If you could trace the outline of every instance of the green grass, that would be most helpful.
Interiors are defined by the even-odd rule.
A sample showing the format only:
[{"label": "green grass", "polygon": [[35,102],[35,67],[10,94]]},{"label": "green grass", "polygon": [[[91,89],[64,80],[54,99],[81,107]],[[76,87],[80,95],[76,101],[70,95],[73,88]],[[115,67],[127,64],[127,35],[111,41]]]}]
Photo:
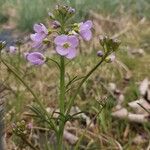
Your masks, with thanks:
[{"label": "green grass", "polygon": [[48,10],[49,6],[51,9],[52,4],[52,0],[51,1],[45,0],[35,0],[29,1],[25,0],[21,0],[21,2],[20,0],[18,4],[17,2],[17,13],[19,18],[18,19],[18,26],[21,30],[26,31],[26,30],[31,31],[34,23],[44,22],[44,20],[47,15]]},{"label": "green grass", "polygon": [[150,18],[150,4],[149,0],[122,0],[123,1],[117,0],[89,0],[61,0],[56,0],[58,1],[52,0],[31,0],[33,1],[23,0],[18,1],[16,0],[1,0],[0,4],[4,4],[7,3],[9,8],[9,4],[13,5],[16,10],[17,20],[16,19],[19,28],[24,31],[29,30],[27,31],[32,31],[32,27],[35,22],[43,22],[43,21],[47,15],[48,11],[49,11],[57,4],[67,3],[73,7],[75,7],[77,11],[76,20],[79,21],[83,20],[84,18],[88,17],[89,10],[93,10],[99,12],[101,16],[102,15],[107,16],[118,17],[125,12],[126,15],[133,15],[139,18],[143,17]]}]

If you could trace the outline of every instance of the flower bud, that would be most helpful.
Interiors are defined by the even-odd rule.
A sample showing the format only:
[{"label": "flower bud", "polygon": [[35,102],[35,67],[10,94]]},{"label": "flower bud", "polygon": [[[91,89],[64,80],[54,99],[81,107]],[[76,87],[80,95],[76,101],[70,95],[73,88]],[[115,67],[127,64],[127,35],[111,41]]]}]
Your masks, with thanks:
[{"label": "flower bud", "polygon": [[18,127],[22,126],[21,125],[20,122],[17,122],[16,125]]},{"label": "flower bud", "polygon": [[103,50],[102,52],[101,50],[97,52],[97,56],[100,57],[102,57],[104,55]]},{"label": "flower bud", "polygon": [[54,13],[49,12],[48,15],[50,18],[50,19],[54,19],[55,18],[53,14]]},{"label": "flower bud", "polygon": [[52,30],[50,29],[48,29],[48,34],[49,36],[52,32]]},{"label": "flower bud", "polygon": [[15,44],[19,46],[24,43],[23,42],[21,39],[19,39],[15,41]]},{"label": "flower bud", "polygon": [[68,11],[68,6],[59,6],[58,12],[59,10],[60,14],[66,15]]},{"label": "flower bud", "polygon": [[60,6],[61,5],[56,5],[55,8],[55,10],[58,10]]},{"label": "flower bud", "polygon": [[22,120],[21,123],[21,125],[25,126],[24,125],[26,124],[24,120]]},{"label": "flower bud", "polygon": [[1,50],[6,46],[6,42],[4,41],[0,41],[0,50]]},{"label": "flower bud", "polygon": [[113,39],[112,41],[112,45],[113,51],[116,51],[121,43],[122,42],[117,39]]},{"label": "flower bud", "polygon": [[15,53],[17,49],[15,46],[10,46],[9,49],[9,53]]},{"label": "flower bud", "polygon": [[55,20],[54,22],[53,20],[52,26],[55,30],[56,29],[60,27],[61,25],[59,21]]},{"label": "flower bud", "polygon": [[71,7],[70,6],[68,10],[69,14],[75,14],[75,9]]},{"label": "flower bud", "polygon": [[102,36],[102,34],[99,38],[99,41],[102,47],[103,46],[106,44],[108,37],[106,36]]},{"label": "flower bud", "polygon": [[109,63],[114,62],[116,57],[114,53],[112,53],[112,54],[108,56],[105,60],[108,64]]}]

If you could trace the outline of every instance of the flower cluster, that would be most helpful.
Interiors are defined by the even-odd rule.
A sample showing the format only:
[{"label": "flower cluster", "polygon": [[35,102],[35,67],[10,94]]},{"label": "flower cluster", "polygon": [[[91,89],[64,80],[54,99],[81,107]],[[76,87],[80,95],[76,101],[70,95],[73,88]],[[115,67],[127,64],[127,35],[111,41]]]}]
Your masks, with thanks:
[{"label": "flower cluster", "polygon": [[14,133],[19,136],[26,136],[29,131],[30,131],[32,127],[31,123],[28,124],[23,120],[20,121],[16,123],[13,123],[12,128]]},{"label": "flower cluster", "polygon": [[[79,37],[86,41],[90,41],[92,38],[92,34],[93,22],[90,20],[85,21],[80,23],[68,24],[68,20],[75,14],[75,9],[71,7],[67,6],[63,6],[57,5],[53,13],[49,12],[49,16],[52,21],[52,25],[51,27],[47,29],[42,23],[38,24],[35,24],[33,28],[35,32],[35,33],[30,36],[33,42],[33,47],[36,48],[40,48],[44,42],[44,44],[50,43],[54,43],[56,53],[68,59],[72,59],[76,57],[77,55],[77,48],[79,44]],[[116,40],[105,36],[104,37],[100,37],[100,43],[103,48],[103,51],[96,52],[99,57],[103,57],[106,52],[108,55],[107,60],[105,61],[110,62],[114,61],[115,57],[114,51],[115,52],[118,48],[120,43]],[[46,60],[46,59],[42,53],[38,52],[31,52],[26,55],[26,59],[31,63],[35,65],[42,65]],[[48,37],[53,33],[57,33],[56,37],[52,40],[53,39]]]},{"label": "flower cluster", "polygon": [[[75,12],[75,9],[71,7],[57,5],[53,13],[49,13],[49,15],[52,20],[52,25],[50,29],[47,29],[42,23],[34,25],[33,30],[36,32],[30,36],[32,41],[33,41],[33,47],[36,48],[40,48],[44,42],[45,43],[46,43],[45,40],[47,41],[55,44],[55,50],[58,54],[67,58],[68,59],[72,59],[76,57],[77,53],[77,48],[79,44],[79,36],[80,36],[86,41],[90,41],[92,38],[92,33],[91,28],[92,30],[93,24],[91,20],[90,20],[76,24],[74,24],[70,27],[68,27],[65,23],[68,19],[72,17],[72,16]],[[46,60],[46,59],[42,53],[35,51],[37,52],[33,52],[29,53],[26,55],[26,59],[31,63],[35,65],[42,65]],[[58,34],[58,35],[55,37],[54,42],[49,41],[49,33],[55,32],[56,29]],[[60,32],[60,30],[62,30],[63,27],[64,33]],[[66,18],[64,19],[62,21],[62,18]]]},{"label": "flower cluster", "polygon": [[106,54],[108,55],[105,60],[105,61],[109,63],[109,62],[113,62],[115,59],[116,58],[115,53],[118,49],[120,44],[120,41],[116,39],[108,37],[109,36],[100,36],[99,41],[103,49],[103,50],[98,51],[97,54],[98,57],[103,57],[105,53]]}]

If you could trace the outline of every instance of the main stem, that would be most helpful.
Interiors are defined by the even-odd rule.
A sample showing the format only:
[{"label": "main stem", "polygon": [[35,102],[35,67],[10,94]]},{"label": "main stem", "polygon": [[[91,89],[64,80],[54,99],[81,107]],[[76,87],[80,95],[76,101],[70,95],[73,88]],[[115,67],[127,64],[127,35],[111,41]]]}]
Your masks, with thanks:
[{"label": "main stem", "polygon": [[63,135],[65,123],[64,117],[61,115],[64,115],[65,109],[64,104],[65,106],[65,61],[63,56],[60,56],[60,91],[59,100],[60,116],[59,130],[58,135],[58,150],[62,150],[63,144]]}]

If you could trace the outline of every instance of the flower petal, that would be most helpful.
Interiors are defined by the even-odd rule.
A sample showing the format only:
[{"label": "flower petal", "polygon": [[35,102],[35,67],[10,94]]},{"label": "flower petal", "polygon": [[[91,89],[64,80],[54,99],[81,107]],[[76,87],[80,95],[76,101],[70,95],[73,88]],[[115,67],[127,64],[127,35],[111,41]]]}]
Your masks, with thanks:
[{"label": "flower petal", "polygon": [[61,46],[57,46],[56,48],[56,52],[61,55],[64,56],[68,54],[69,53],[69,49],[65,49],[65,48]]},{"label": "flower petal", "polygon": [[41,33],[34,33],[36,34],[31,34],[30,37],[32,41],[36,43],[40,43],[41,44],[46,37],[46,35]]},{"label": "flower petal", "polygon": [[35,65],[41,65],[45,62],[45,58],[44,55],[38,52],[33,52],[31,53],[30,53],[26,55],[26,59],[31,63]]},{"label": "flower petal", "polygon": [[42,26],[38,24],[34,24],[33,28],[35,32],[39,33],[42,32]]},{"label": "flower petal", "polygon": [[68,40],[67,40],[71,45],[71,47],[75,47],[74,48],[78,46],[79,45],[79,41],[77,37],[74,35],[70,35],[72,36],[68,36]]},{"label": "flower petal", "polygon": [[34,27],[33,28],[36,33],[43,33],[47,35],[48,33],[48,31],[46,27],[41,23],[39,24],[34,24]]},{"label": "flower petal", "polygon": [[48,32],[48,31],[46,27],[41,23],[40,23],[42,30],[47,36]]},{"label": "flower petal", "polygon": [[85,30],[87,31],[81,31],[80,33],[82,37],[85,41],[90,41],[92,37],[92,32],[89,30]]},{"label": "flower petal", "polygon": [[88,30],[92,28],[93,24],[91,20],[90,20],[86,21],[86,22],[81,24],[80,27],[80,31],[84,30]]},{"label": "flower petal", "polygon": [[66,35],[59,35],[61,36],[57,36],[54,40],[54,43],[57,45],[63,46],[63,44],[67,42],[68,36]]},{"label": "flower petal", "polygon": [[35,34],[31,34],[30,36],[31,40],[37,42],[42,41],[45,37],[45,35],[44,34],[36,33]]},{"label": "flower petal", "polygon": [[42,42],[33,42],[32,47],[35,48],[40,48],[42,46]]},{"label": "flower petal", "polygon": [[75,48],[71,48],[70,47],[69,52],[65,57],[69,59],[72,59],[76,57],[77,53],[76,49]]}]

